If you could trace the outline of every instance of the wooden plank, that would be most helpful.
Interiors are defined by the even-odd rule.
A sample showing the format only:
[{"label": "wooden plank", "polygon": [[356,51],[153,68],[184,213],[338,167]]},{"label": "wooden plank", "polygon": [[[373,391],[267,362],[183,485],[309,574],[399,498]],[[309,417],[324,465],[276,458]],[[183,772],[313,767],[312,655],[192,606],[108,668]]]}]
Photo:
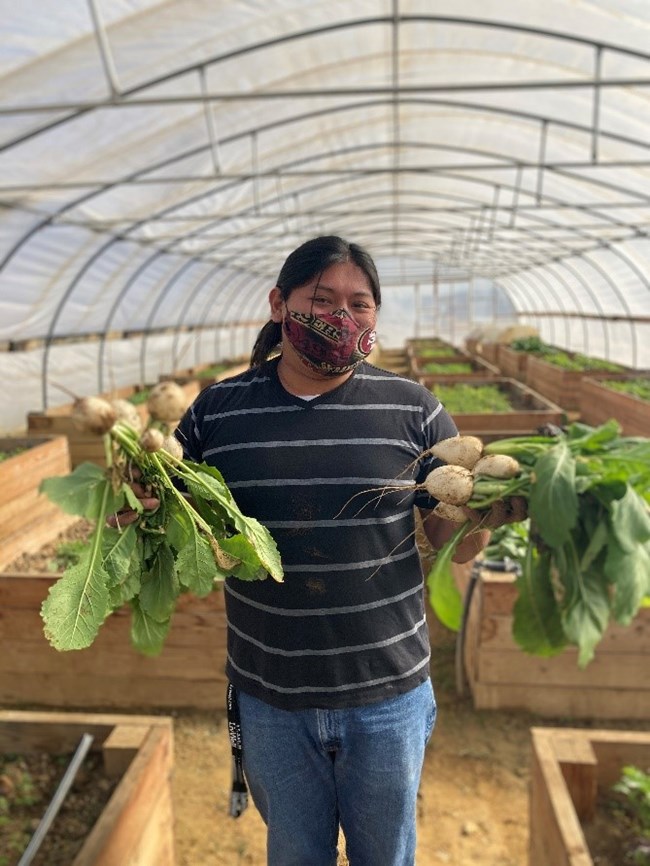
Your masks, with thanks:
[{"label": "wooden plank", "polygon": [[[650,429],[650,403],[632,395],[614,391],[600,383],[597,378],[598,374],[592,373],[593,378],[587,376],[582,380],[579,398],[579,408],[582,420],[589,425],[597,426],[604,423],[611,418],[615,418],[621,426],[623,434],[627,436],[647,436]],[[633,378],[628,376],[620,378]]]},{"label": "wooden plank", "polygon": [[37,674],[27,677],[23,674],[0,673],[0,695],[5,705],[24,706],[37,704],[45,707],[78,709],[83,708],[101,710],[118,708],[122,710],[139,710],[188,708],[214,710],[225,707],[226,676],[224,670],[214,670],[212,677],[201,680],[185,680],[177,678],[143,678],[138,680],[137,685],[120,678],[100,678],[95,674],[53,678],[51,674]]},{"label": "wooden plank", "polygon": [[6,567],[25,550],[32,551],[46,543],[73,521],[37,490],[44,477],[68,474],[71,467],[67,439],[60,437],[39,438],[35,445],[33,439],[25,438],[0,439],[8,449],[11,443],[33,444],[28,450],[0,463],[0,569]]},{"label": "wooden plank", "polygon": [[608,788],[619,780],[623,766],[630,764],[650,772],[650,731],[619,731],[599,729],[594,731],[589,731],[590,742],[598,761],[598,785],[602,788]]},{"label": "wooden plank", "polygon": [[172,794],[169,785],[164,785],[157,796],[149,817],[135,841],[129,860],[125,866],[174,866],[175,861],[174,836],[171,831],[174,826],[174,820]]},{"label": "wooden plank", "polygon": [[517,597],[517,591],[515,583],[515,574],[492,572],[485,570],[480,573],[480,582],[477,593],[480,597],[484,616],[501,615],[510,615]]},{"label": "wooden plank", "polygon": [[[30,524],[39,522],[50,517],[60,516],[62,510],[50,501],[45,495],[39,493],[37,487],[33,487],[8,501],[0,503],[0,540],[4,544],[4,539],[19,534],[24,536],[30,533]],[[71,515],[65,515],[70,519]]]},{"label": "wooden plank", "polygon": [[84,675],[94,675],[106,682],[116,678],[124,681],[128,678],[132,682],[126,688],[135,688],[135,683],[140,679],[178,679],[190,681],[210,678],[214,670],[224,665],[226,653],[225,640],[221,646],[206,641],[197,653],[198,646],[166,648],[158,657],[148,657],[136,651],[129,643],[129,638],[126,634],[121,643],[111,647],[109,653],[104,646],[96,646],[97,642],[87,649],[62,652],[53,649],[43,637],[42,642],[12,646],[5,644],[0,657],[0,673],[31,675],[41,674],[50,675],[54,678],[74,678]]},{"label": "wooden plank", "polygon": [[54,575],[39,574],[35,575],[14,575],[8,574],[0,574],[0,615],[5,611],[18,607],[32,609],[37,609],[56,579]]},{"label": "wooden plank", "polygon": [[533,684],[536,689],[552,686],[572,687],[576,688],[591,687],[644,690],[650,696],[650,668],[647,655],[640,653],[627,653],[609,654],[596,652],[594,659],[582,670],[577,663],[577,650],[569,647],[559,655],[549,658],[530,655],[520,651],[510,651],[492,650],[479,652],[478,679],[482,683]]},{"label": "wooden plank", "polygon": [[589,740],[585,733],[571,730],[556,733],[552,740],[552,746],[563,776],[577,816],[581,822],[593,819],[596,810],[597,792],[597,758]]},{"label": "wooden plank", "polygon": [[0,439],[0,450],[9,450],[14,447],[25,447],[27,450],[0,462],[0,502],[6,503],[30,491],[35,491],[43,478],[53,475],[66,474],[70,472],[70,457],[67,442],[63,436],[34,439],[35,438]]},{"label": "wooden plank", "polygon": [[497,365],[503,376],[515,379],[524,383],[527,383],[527,367],[528,353],[515,350],[504,344],[499,344],[497,350]]},{"label": "wooden plank", "polygon": [[[160,728],[153,728],[149,732],[143,745],[119,783],[103,812],[74,861],[72,866],[114,866],[123,864],[137,866],[141,861],[133,859],[143,827],[146,827],[157,806],[161,788],[169,785],[173,759],[173,750],[171,733]],[[172,832],[169,823],[166,832]]]},{"label": "wooden plank", "polygon": [[43,712],[12,710],[0,710],[0,752],[43,751],[50,753],[61,753],[76,748],[82,734],[88,731],[94,738],[93,749],[97,750],[116,725],[127,723],[148,728],[153,726],[171,728],[171,719],[159,716],[112,714],[101,714],[81,712]]},{"label": "wooden plank", "polygon": [[103,764],[106,774],[111,778],[118,778],[123,775],[145,740],[148,729],[144,726],[121,724],[114,727],[102,745]]},{"label": "wooden plank", "polygon": [[[20,574],[2,573],[0,577],[0,612],[4,609],[36,609],[47,594],[50,587],[58,580],[58,575],[41,573]],[[204,598],[200,598],[189,593],[182,594],[177,601],[176,611],[183,614],[200,616],[205,616],[208,611],[223,612],[225,608],[224,595],[223,591],[216,590]],[[123,615],[123,611],[118,611],[113,615],[118,616]]]},{"label": "wooden plank", "polygon": [[[596,655],[611,653],[643,653],[650,654],[650,609],[641,609],[632,623],[628,626],[610,624],[596,648]],[[513,619],[511,615],[484,615],[481,621],[476,624],[477,639],[482,651],[505,650],[521,652],[512,635]]]},{"label": "wooden plank", "polygon": [[627,689],[588,687],[581,688],[557,686],[538,688],[536,684],[522,685],[487,684],[476,681],[471,684],[474,706],[478,709],[517,709],[551,718],[566,717],[593,719],[650,720],[650,692],[637,689]]},{"label": "wooden plank", "polygon": [[[223,612],[209,612],[204,616],[179,613],[174,614],[171,627],[165,642],[164,655],[170,649],[202,651],[204,647],[225,647],[227,626]],[[0,610],[0,641],[3,645],[12,642],[21,646],[26,653],[38,652],[41,647],[49,647],[43,636],[43,623],[38,609],[34,608],[29,610],[13,609]],[[124,608],[111,616],[101,627],[97,638],[91,647],[80,652],[95,652],[104,656],[104,662],[108,663],[109,654],[122,647],[130,654],[130,609]],[[0,653],[0,669],[2,666],[2,658]]]},{"label": "wooden plank", "polygon": [[533,728],[531,732],[532,742],[530,810],[529,822],[530,844],[530,855],[529,866],[593,866],[592,859],[555,754],[552,743],[545,729]]}]

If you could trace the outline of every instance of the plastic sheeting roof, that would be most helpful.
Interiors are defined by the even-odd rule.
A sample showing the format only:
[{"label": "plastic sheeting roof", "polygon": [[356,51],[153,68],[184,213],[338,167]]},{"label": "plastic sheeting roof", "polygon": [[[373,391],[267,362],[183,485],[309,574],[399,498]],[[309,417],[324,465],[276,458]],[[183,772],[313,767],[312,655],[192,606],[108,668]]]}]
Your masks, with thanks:
[{"label": "plastic sheeting roof", "polygon": [[282,260],[291,249],[315,233],[337,233],[368,246],[379,264],[388,302],[393,284],[401,306],[414,304],[404,286],[422,286],[463,313],[455,337],[471,329],[474,287],[492,285],[513,319],[533,325],[551,342],[646,369],[650,363],[650,5],[642,0],[524,0],[435,0],[223,2],[216,0],[69,0],[53,7],[42,0],[0,1],[0,346],[0,389],[13,423],[29,398],[32,408],[66,399],[50,383],[63,380],[79,394],[153,377],[163,370],[248,350]]}]

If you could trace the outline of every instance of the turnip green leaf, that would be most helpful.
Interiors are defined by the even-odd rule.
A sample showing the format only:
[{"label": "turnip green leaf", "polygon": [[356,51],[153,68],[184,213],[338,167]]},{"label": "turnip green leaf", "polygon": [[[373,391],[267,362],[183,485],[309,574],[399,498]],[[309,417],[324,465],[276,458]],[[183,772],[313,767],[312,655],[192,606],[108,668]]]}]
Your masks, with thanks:
[{"label": "turnip green leaf", "polygon": [[554,547],[563,544],[568,538],[571,528],[575,525],[578,512],[578,500],[575,488],[575,461],[566,443],[560,442],[538,458],[534,466],[535,483],[531,490],[529,504],[529,513],[544,541]]},{"label": "turnip green leaf", "polygon": [[135,599],[132,603],[131,638],[133,646],[144,655],[155,656],[161,652],[170,627],[170,620],[161,622],[151,618]]}]

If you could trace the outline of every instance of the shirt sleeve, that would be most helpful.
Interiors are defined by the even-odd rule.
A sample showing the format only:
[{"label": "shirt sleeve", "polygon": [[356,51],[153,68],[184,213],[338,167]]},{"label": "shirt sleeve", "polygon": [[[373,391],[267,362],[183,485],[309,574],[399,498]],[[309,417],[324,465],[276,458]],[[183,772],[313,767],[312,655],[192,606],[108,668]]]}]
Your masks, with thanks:
[{"label": "shirt sleeve", "polygon": [[[442,440],[458,435],[458,430],[455,423],[440,401],[430,392],[423,388],[422,411],[422,452],[426,451]],[[429,472],[437,466],[442,465],[442,461],[432,456],[428,456],[420,461],[416,478],[418,484],[423,483]],[[415,503],[418,508],[433,509],[438,501],[424,490],[416,492]]]},{"label": "shirt sleeve", "polygon": [[188,408],[175,431],[175,435],[183,447],[184,458],[200,464],[203,460],[203,450],[201,442],[201,432],[204,410],[203,406],[204,400],[202,399],[204,392],[202,392]]}]

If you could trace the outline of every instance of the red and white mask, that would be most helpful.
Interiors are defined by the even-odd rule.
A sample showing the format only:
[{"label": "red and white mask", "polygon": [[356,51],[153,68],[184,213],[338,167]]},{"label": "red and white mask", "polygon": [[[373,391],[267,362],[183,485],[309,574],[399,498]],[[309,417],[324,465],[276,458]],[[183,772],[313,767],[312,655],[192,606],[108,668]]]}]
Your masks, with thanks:
[{"label": "red and white mask", "polygon": [[288,310],[283,323],[283,332],[297,354],[306,365],[324,375],[340,375],[353,369],[370,354],[376,340],[376,333],[374,328],[359,326],[345,310],[339,308],[331,313],[304,313]]}]

